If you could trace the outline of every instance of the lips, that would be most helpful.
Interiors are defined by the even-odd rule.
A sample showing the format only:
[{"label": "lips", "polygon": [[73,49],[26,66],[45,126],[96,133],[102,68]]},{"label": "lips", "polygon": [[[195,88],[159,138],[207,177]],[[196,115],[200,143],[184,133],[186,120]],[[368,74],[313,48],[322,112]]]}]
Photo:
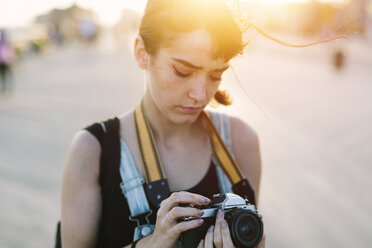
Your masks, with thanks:
[{"label": "lips", "polygon": [[184,106],[180,107],[185,113],[189,114],[193,114],[198,113],[201,109],[202,111],[202,107],[182,107]]}]

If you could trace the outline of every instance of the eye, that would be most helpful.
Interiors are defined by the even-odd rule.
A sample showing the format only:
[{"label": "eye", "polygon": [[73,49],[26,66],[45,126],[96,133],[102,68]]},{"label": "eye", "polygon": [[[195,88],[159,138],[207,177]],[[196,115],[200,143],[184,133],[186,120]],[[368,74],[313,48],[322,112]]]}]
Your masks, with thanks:
[{"label": "eye", "polygon": [[176,69],[177,68],[173,66],[174,71],[176,75],[182,78],[186,78],[190,75],[192,74],[190,73],[183,73]]}]

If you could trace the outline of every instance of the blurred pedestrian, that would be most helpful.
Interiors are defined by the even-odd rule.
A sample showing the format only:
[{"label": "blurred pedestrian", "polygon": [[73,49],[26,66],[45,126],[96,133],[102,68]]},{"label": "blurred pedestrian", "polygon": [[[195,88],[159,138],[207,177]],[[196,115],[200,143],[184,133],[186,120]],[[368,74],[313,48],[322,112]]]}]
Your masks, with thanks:
[{"label": "blurred pedestrian", "polygon": [[0,30],[0,78],[2,86],[1,87],[1,92],[4,92],[10,89],[11,79],[11,73],[12,75],[11,66],[15,59],[15,52],[13,48],[7,39],[6,34],[4,30]]},{"label": "blurred pedestrian", "polygon": [[84,41],[88,43],[91,43],[96,39],[97,35],[97,26],[90,18],[86,17],[79,20],[78,27],[78,29],[80,36],[83,40]]},{"label": "blurred pedestrian", "polygon": [[332,55],[333,63],[333,64],[336,70],[339,71],[343,69],[345,64],[345,54],[343,50],[342,49],[338,49],[332,53],[333,57]]}]

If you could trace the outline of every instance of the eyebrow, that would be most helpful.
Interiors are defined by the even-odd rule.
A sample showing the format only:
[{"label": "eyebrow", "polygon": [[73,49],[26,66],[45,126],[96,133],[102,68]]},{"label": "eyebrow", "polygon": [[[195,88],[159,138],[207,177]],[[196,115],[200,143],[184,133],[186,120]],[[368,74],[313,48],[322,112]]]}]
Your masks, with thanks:
[{"label": "eyebrow", "polygon": [[[185,66],[195,69],[203,69],[203,67],[197,66],[185,60],[177,58],[171,58],[175,61],[184,65]],[[226,70],[231,66],[229,65],[226,66],[222,68],[213,70],[213,72],[222,72]]]}]

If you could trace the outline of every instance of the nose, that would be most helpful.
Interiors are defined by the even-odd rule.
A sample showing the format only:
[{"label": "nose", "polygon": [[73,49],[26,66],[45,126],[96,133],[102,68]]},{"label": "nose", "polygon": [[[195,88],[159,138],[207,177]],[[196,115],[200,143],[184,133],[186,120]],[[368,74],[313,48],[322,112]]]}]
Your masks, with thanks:
[{"label": "nose", "polygon": [[206,80],[200,78],[194,81],[196,82],[192,85],[190,90],[189,91],[189,97],[196,101],[197,102],[202,102],[205,100],[206,96]]}]

